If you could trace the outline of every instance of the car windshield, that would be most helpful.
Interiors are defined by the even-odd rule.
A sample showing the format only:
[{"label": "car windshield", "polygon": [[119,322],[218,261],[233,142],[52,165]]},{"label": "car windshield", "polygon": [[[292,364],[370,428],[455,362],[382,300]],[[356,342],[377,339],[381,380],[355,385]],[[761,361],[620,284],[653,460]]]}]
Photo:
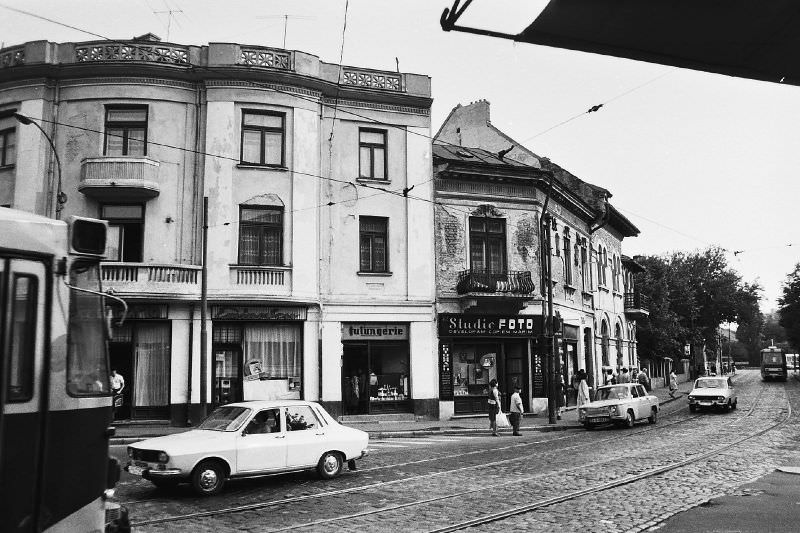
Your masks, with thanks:
[{"label": "car windshield", "polygon": [[251,413],[251,409],[242,407],[226,406],[217,409],[198,426],[198,429],[218,431],[235,431]]},{"label": "car windshield", "polygon": [[602,400],[615,399],[622,399],[630,397],[630,389],[625,386],[612,386],[610,387],[602,387],[598,389],[595,399],[598,401]]},{"label": "car windshield", "polygon": [[725,388],[725,381],[716,379],[698,379],[695,384],[695,388]]}]

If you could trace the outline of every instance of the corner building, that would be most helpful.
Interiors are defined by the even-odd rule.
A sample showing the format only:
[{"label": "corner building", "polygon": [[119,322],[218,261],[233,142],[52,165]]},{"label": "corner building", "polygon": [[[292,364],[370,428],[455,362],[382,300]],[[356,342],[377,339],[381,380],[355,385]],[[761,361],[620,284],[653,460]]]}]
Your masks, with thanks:
[{"label": "corner building", "polygon": [[[108,257],[102,266],[103,287],[129,303],[129,318],[116,330],[110,348],[111,363],[126,380],[125,406],[117,415],[124,419],[167,420],[174,424],[197,423],[204,409],[243,399],[298,398],[320,401],[335,415],[436,415],[433,307],[433,225],[430,129],[430,79],[426,76],[330,64],[303,52],[231,43],[192,46],[163,42],[149,34],[132,40],[68,43],[36,41],[0,50],[0,205],[55,217],[78,215],[104,218],[110,225]],[[203,314],[203,239],[207,239],[207,314]],[[15,121],[14,112],[32,118],[46,133]]]},{"label": "corner building", "polygon": [[[634,323],[648,314],[633,284],[632,273],[638,266],[635,261],[622,255],[622,240],[637,235],[639,230],[609,203],[610,191],[584,182],[550,161],[531,152],[490,124],[489,102],[483,100],[454,108],[436,135],[433,149],[435,194],[437,314],[439,345],[439,400],[442,417],[485,413],[489,381],[498,379],[505,409],[514,386],[520,385],[526,412],[543,413],[547,408],[547,348],[540,342],[547,313],[547,283],[553,288],[554,315],[560,318],[556,334],[560,371],[567,388],[578,369],[587,370],[590,388],[603,383],[603,372],[639,365]],[[545,280],[542,267],[544,261],[541,219],[545,202],[550,219],[551,276]],[[575,393],[567,390],[567,404],[575,404]]]}]

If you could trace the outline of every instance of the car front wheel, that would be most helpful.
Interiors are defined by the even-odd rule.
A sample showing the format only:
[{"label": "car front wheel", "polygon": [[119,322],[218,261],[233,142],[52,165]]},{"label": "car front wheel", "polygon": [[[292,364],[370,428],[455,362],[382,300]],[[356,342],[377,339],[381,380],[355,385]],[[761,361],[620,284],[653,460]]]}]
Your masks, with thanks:
[{"label": "car front wheel", "polygon": [[731,408],[735,410],[737,407],[738,402],[738,398],[733,401]]},{"label": "car front wheel", "polygon": [[628,411],[624,422],[624,427],[629,428],[630,428],[634,427],[635,419],[633,413],[630,411]]},{"label": "car front wheel", "polygon": [[343,461],[341,455],[336,452],[326,452],[320,459],[317,468],[317,470],[321,478],[326,479],[331,479],[337,477],[341,472],[343,465]]},{"label": "car front wheel", "polygon": [[653,407],[651,411],[651,414],[648,418],[648,422],[651,424],[656,424],[657,422],[658,415],[657,408]]},{"label": "car front wheel", "polygon": [[210,496],[219,493],[224,485],[225,481],[225,473],[224,469],[220,463],[216,461],[202,461],[194,470],[192,476],[192,486],[197,493],[204,496]]}]

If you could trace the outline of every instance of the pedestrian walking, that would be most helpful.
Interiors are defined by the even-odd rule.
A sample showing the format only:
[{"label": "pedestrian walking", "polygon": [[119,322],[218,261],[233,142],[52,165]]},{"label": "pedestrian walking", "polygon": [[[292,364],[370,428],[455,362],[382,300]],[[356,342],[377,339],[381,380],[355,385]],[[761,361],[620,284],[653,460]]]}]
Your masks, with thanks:
[{"label": "pedestrian walking", "polygon": [[491,432],[492,430],[492,436],[499,436],[497,432],[497,415],[500,410],[500,393],[498,387],[498,383],[496,379],[492,379],[489,383],[490,387],[487,400],[488,407],[487,408]]},{"label": "pedestrian walking", "polygon": [[736,366],[735,362],[732,362],[731,364],[731,368],[732,374],[736,375]]},{"label": "pedestrian walking", "polygon": [[674,370],[671,370],[669,377],[669,393],[672,398],[674,398],[678,388],[677,383],[677,377]]},{"label": "pedestrian walking", "polygon": [[622,384],[623,383],[630,383],[630,375],[627,368],[623,367],[620,374],[619,375],[618,382]]},{"label": "pedestrian walking", "polygon": [[518,385],[514,385],[514,392],[510,398],[509,417],[514,436],[521,436],[520,431],[520,425],[524,410],[520,394],[522,388]]},{"label": "pedestrian walking", "polygon": [[557,407],[557,420],[560,420],[564,408],[566,404],[566,385],[563,374],[559,374],[558,394]]},{"label": "pedestrian walking", "polygon": [[590,401],[590,397],[588,385],[587,380],[587,374],[582,368],[578,373],[578,381],[579,379],[577,402],[578,407],[582,406]]},{"label": "pedestrian walking", "polygon": [[648,376],[645,368],[642,368],[638,374],[637,379],[639,384],[643,386],[648,393],[651,389],[650,386],[650,380]]}]

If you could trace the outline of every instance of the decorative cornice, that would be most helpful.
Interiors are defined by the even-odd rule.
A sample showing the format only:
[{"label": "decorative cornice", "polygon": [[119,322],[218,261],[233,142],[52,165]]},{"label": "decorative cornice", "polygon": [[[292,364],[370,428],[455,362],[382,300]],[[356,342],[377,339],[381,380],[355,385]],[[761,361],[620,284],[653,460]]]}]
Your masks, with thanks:
[{"label": "decorative cornice", "polygon": [[66,79],[60,82],[62,87],[72,87],[88,85],[148,85],[172,87],[190,90],[196,89],[197,85],[193,83],[177,80],[164,78],[138,77],[128,76],[130,77],[104,77],[76,78]]},{"label": "decorative cornice", "polygon": [[375,89],[399,92],[404,92],[403,79],[401,74],[395,74],[386,72],[374,71],[363,69],[357,69],[345,66],[342,70],[342,84]]},{"label": "decorative cornice", "polygon": [[328,97],[323,97],[322,102],[326,105],[334,105],[352,107],[384,111],[398,112],[426,116],[430,116],[430,109],[428,108],[405,106],[350,100],[339,99]]},{"label": "decorative cornice", "polygon": [[286,51],[262,47],[242,47],[240,53],[237,63],[242,65],[258,67],[262,67],[286,70],[293,70],[292,54]]},{"label": "decorative cornice", "polygon": [[152,45],[137,42],[129,44],[96,42],[98,43],[87,43],[83,46],[75,47],[75,59],[76,63],[97,62],[138,62],[168,64],[189,66],[188,47],[158,44]]},{"label": "decorative cornice", "polygon": [[243,80],[225,79],[215,79],[205,81],[206,88],[220,88],[229,87],[268,90],[276,90],[309,96],[317,98],[321,98],[321,92],[298,87],[276,84],[260,82],[252,82]]}]

